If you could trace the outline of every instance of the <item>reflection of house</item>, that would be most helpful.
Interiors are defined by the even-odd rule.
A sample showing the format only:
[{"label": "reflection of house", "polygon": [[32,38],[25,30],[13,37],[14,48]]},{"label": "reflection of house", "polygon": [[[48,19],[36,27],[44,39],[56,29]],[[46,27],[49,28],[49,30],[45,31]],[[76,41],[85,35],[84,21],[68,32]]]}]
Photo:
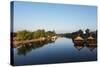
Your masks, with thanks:
[{"label": "reflection of house", "polygon": [[84,39],[82,37],[78,36],[74,39],[74,44],[77,45],[83,45]]},{"label": "reflection of house", "polygon": [[91,50],[89,51],[93,51],[96,47],[97,46],[86,46]]},{"label": "reflection of house", "polygon": [[74,47],[78,49],[79,51],[85,46],[83,45],[74,45]]}]

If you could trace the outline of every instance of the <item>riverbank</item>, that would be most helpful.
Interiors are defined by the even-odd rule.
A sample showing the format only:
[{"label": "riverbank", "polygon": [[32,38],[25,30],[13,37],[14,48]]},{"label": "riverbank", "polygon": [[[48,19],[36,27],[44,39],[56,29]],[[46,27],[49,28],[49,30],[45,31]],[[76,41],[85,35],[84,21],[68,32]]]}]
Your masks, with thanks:
[{"label": "riverbank", "polygon": [[57,36],[53,36],[55,37],[48,38],[42,37],[37,39],[25,40],[20,41],[14,40],[13,41],[14,46],[15,45],[20,44],[24,44],[32,42],[42,41],[49,40],[55,41],[57,38]]},{"label": "riverbank", "polygon": [[37,38],[39,39],[34,39],[28,40],[18,41],[14,40],[13,43],[15,45],[19,44],[23,44],[33,42],[40,41],[44,41],[46,39],[42,38]]}]

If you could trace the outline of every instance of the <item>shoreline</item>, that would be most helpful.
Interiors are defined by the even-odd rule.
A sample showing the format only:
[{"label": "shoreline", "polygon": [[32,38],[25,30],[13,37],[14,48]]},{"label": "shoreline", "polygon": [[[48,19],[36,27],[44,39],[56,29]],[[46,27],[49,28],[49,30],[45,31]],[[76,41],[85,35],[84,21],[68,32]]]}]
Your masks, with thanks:
[{"label": "shoreline", "polygon": [[23,44],[33,42],[40,41],[44,41],[45,39],[40,38],[38,39],[33,39],[29,40],[17,41],[13,41],[14,46],[15,45],[19,44]]},{"label": "shoreline", "polygon": [[57,37],[53,38],[54,37],[50,38],[46,38],[42,37],[44,38],[33,39],[29,40],[23,40],[21,41],[13,40],[12,44],[13,42],[13,45],[22,44],[33,42],[41,41],[50,40],[54,41],[58,38]]}]

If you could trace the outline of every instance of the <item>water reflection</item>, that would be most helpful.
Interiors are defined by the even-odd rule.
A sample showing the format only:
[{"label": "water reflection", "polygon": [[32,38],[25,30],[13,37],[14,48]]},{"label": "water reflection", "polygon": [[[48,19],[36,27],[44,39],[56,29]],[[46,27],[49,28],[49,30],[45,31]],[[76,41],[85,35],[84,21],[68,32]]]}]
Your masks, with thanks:
[{"label": "water reflection", "polygon": [[[39,64],[52,63],[56,63],[54,62],[58,63],[67,62],[71,62],[78,61],[76,62],[85,61],[93,61],[97,59],[97,50],[95,48],[97,47],[90,44],[93,44],[90,42],[84,43],[80,42],[80,44],[72,41],[72,39],[62,37],[64,38],[61,38],[61,37],[59,38],[55,41],[48,40],[46,41],[42,41],[34,42],[26,44],[20,44],[20,46],[18,46],[15,48],[14,49],[14,64],[16,65],[35,64]],[[94,44],[96,45],[95,42]]]},{"label": "water reflection", "polygon": [[88,40],[86,43],[86,48],[87,46],[90,50],[91,51],[92,51],[97,47],[96,40]]},{"label": "water reflection", "polygon": [[20,45],[16,47],[17,51],[17,54],[20,55],[25,55],[30,52],[34,49],[42,47],[45,45],[47,45],[47,44],[55,42],[54,40],[44,40],[46,41],[41,41],[33,42],[25,44],[20,44]]},{"label": "water reflection", "polygon": [[83,45],[74,45],[75,48],[79,51],[85,46]]},{"label": "water reflection", "polygon": [[86,47],[91,51],[93,51],[97,46],[96,40],[89,40],[82,42],[84,41],[76,41],[72,40],[74,44],[74,46],[79,52],[82,48]]},{"label": "water reflection", "polygon": [[[55,42],[55,40],[44,40],[46,41],[41,41],[33,42],[25,44],[20,44],[16,47],[17,51],[17,54],[20,55],[25,55],[23,56],[27,55],[27,53],[31,52],[31,51],[44,46],[45,45],[47,45],[51,43]],[[76,41],[72,40],[73,44],[72,46],[73,46],[79,51],[80,51],[85,47],[86,47],[91,51],[93,51],[97,46],[95,40],[89,40],[85,42],[83,41]]]}]

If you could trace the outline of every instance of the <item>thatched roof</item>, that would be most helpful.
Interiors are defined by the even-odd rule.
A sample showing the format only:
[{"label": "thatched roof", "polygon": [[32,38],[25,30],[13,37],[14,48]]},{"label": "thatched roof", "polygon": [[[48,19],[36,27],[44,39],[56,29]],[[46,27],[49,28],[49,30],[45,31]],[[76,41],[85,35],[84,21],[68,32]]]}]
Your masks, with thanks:
[{"label": "thatched roof", "polygon": [[84,40],[82,37],[78,36],[73,40]]},{"label": "thatched roof", "polygon": [[86,39],[95,39],[91,36],[90,36]]}]

